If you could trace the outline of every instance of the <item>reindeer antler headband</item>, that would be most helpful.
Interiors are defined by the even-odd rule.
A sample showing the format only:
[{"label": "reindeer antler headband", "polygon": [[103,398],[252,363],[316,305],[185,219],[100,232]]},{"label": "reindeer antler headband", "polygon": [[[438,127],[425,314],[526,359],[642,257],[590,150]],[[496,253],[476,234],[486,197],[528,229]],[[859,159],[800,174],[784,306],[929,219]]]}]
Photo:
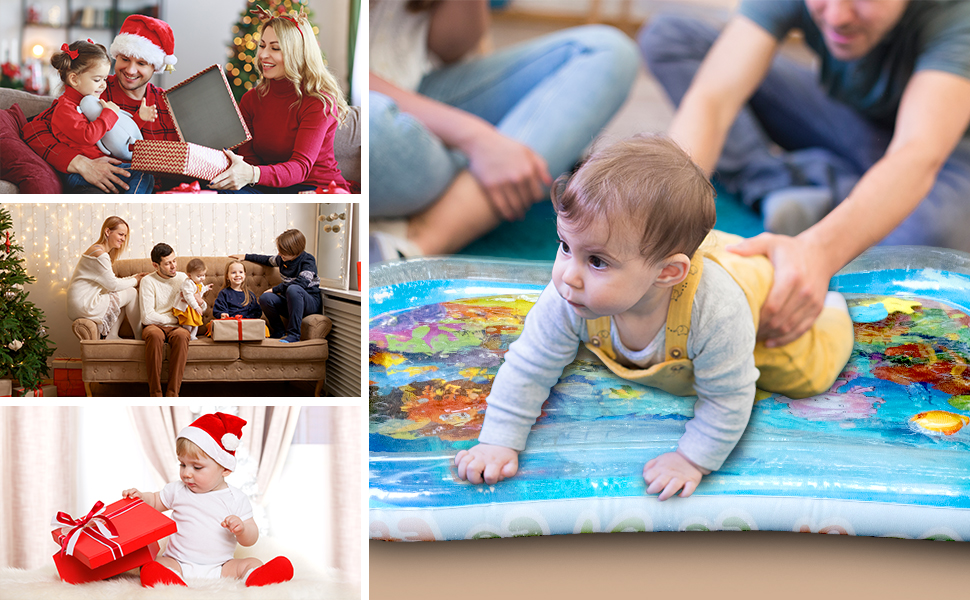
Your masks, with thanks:
[{"label": "reindeer antler headband", "polygon": [[261,22],[265,23],[270,21],[275,18],[281,18],[291,22],[296,26],[303,38],[303,32],[300,26],[300,21],[308,22],[308,17],[305,11],[305,7],[301,1],[299,12],[295,18],[283,12],[281,6],[278,14],[274,14],[261,6],[257,6],[249,12],[257,17]]}]

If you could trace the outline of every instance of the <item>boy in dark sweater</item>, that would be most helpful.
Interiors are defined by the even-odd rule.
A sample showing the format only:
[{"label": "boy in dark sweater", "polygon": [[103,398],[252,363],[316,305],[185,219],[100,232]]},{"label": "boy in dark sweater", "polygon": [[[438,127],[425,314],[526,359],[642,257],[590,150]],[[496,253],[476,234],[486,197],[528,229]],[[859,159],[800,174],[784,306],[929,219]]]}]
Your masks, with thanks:
[{"label": "boy in dark sweater", "polygon": [[[299,230],[291,229],[279,235],[275,240],[279,255],[271,256],[255,254],[237,254],[230,257],[278,268],[283,281],[259,297],[259,305],[267,318],[271,338],[279,338],[282,343],[299,342],[302,319],[307,315],[320,313],[322,308],[322,299],[314,256],[305,252],[306,238]],[[287,324],[284,331],[281,315],[287,315]]]}]

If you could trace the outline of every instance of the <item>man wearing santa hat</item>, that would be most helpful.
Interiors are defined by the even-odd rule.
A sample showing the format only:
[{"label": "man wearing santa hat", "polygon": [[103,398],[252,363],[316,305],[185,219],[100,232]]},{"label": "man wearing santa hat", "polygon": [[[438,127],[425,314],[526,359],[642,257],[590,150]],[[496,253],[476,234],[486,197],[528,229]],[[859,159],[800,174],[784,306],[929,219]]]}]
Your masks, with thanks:
[{"label": "man wearing santa hat", "polygon": [[[143,127],[142,134],[145,139],[178,141],[179,137],[172,117],[164,100],[164,91],[149,82],[154,73],[172,69],[178,60],[174,54],[174,37],[171,27],[162,20],[143,15],[131,15],[125,20],[108,53],[115,59],[115,73],[107,78],[107,87],[101,96],[102,100],[114,102],[123,110],[133,114],[137,113],[143,101],[157,110],[157,118]],[[118,176],[129,174],[116,165],[122,161],[107,156],[95,159],[89,159],[55,138],[52,132],[50,120],[54,110],[54,105],[28,123],[23,129],[24,139],[34,151],[61,172],[79,174],[92,186],[91,191],[113,193],[128,187]]]}]

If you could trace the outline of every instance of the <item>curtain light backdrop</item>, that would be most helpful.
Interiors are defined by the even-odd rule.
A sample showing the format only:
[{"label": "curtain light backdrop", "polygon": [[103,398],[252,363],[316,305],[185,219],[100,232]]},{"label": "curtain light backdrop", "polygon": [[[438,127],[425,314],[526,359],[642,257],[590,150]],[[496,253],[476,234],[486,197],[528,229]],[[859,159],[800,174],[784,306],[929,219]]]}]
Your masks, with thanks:
[{"label": "curtain light backdrop", "polygon": [[16,239],[24,249],[26,270],[38,281],[27,287],[31,300],[44,311],[50,337],[57,347],[54,357],[80,357],[79,345],[66,316],[66,288],[81,254],[98,239],[100,227],[106,217],[113,215],[121,216],[130,226],[128,248],[120,259],[148,257],[153,246],[161,241],[170,244],[179,256],[226,256],[237,253],[276,254],[275,238],[290,227],[300,229],[307,238],[307,250],[312,253],[316,219],[316,203],[275,204],[195,203],[162,203],[89,203],[9,204]]}]

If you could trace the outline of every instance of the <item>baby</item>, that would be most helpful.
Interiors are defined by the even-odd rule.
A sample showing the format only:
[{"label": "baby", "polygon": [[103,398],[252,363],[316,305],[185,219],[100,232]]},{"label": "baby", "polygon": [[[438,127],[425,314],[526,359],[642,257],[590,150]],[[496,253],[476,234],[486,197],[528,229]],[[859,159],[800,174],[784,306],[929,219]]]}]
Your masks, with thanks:
[{"label": "baby", "polygon": [[182,285],[180,295],[172,311],[177,318],[179,324],[189,331],[191,340],[196,340],[198,327],[203,324],[203,314],[207,308],[207,304],[203,298],[203,294],[211,289],[212,285],[203,285],[207,270],[204,262],[198,258],[190,260],[185,271],[188,276]]},{"label": "baby", "polygon": [[716,217],[713,189],[704,174],[672,140],[661,136],[636,136],[594,152],[570,180],[560,179],[552,191],[560,242],[551,280],[527,317],[521,337],[512,344],[494,380],[478,444],[454,457],[460,479],[493,484],[517,473],[519,454],[550,390],[583,343],[618,376],[681,396],[697,395],[694,411],[676,450],[647,461],[643,471],[647,492],[665,500],[680,491],[680,497],[691,496],[705,474],[718,470],[734,448],[748,423],[757,387],[793,398],[813,396],[830,388],[851,354],[854,332],[843,297],[830,292],[825,307],[809,332],[783,347],[767,348],[756,339],[760,310],[773,280],[772,264],[763,256],[744,258],[724,250],[723,243],[741,238],[711,231]]},{"label": "baby", "polygon": [[159,492],[140,492],[136,489],[124,490],[123,497],[136,497],[160,511],[171,510],[178,529],[169,539],[163,556],[141,569],[141,586],[152,587],[162,584],[186,585],[182,578],[207,578],[230,577],[244,580],[247,586],[260,586],[290,580],[293,575],[292,564],[284,557],[277,557],[265,564],[255,558],[233,559],[237,542],[245,546],[256,544],[259,533],[248,497],[238,489],[227,484],[225,479],[235,468],[235,455],[246,421],[233,415],[218,413],[203,415],[179,433],[177,440],[177,453],[180,464],[180,481],[169,483]]}]

